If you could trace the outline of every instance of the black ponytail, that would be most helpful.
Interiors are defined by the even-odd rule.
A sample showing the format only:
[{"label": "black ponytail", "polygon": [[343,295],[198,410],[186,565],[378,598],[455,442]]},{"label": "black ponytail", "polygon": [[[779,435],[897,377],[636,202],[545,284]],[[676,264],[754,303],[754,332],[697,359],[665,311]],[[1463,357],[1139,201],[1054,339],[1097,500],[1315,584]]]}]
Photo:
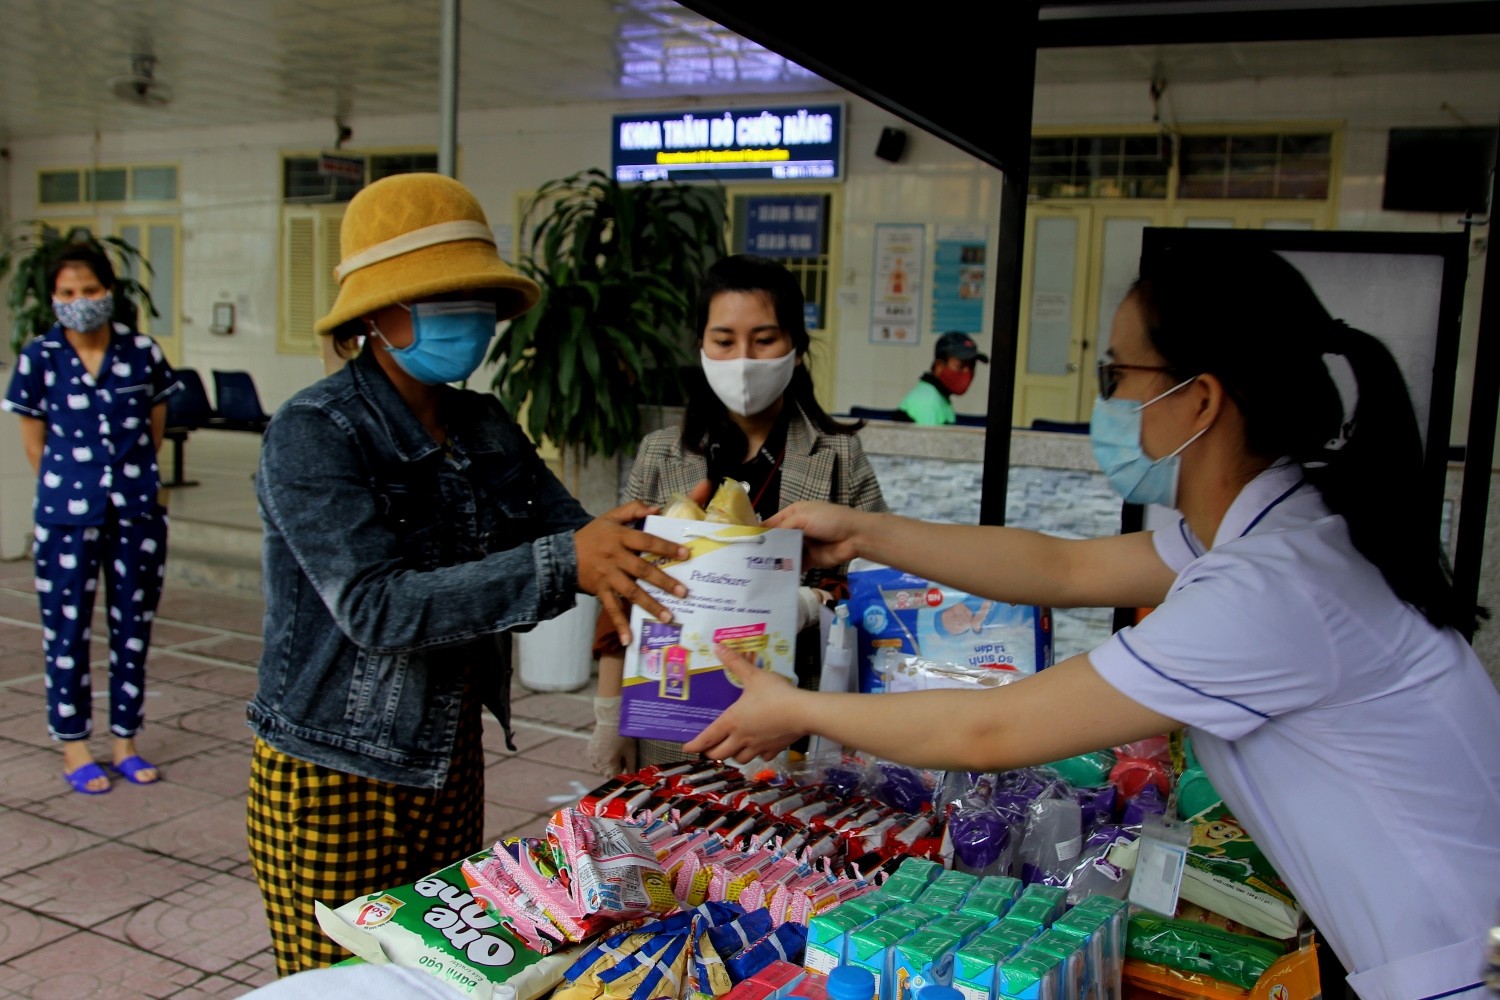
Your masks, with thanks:
[{"label": "black ponytail", "polygon": [[[1248,249],[1211,257],[1168,251],[1132,288],[1152,343],[1178,378],[1207,373],[1217,377],[1244,417],[1248,451],[1267,460],[1288,456],[1301,464],[1332,510],[1345,518],[1355,547],[1379,569],[1392,590],[1434,624],[1470,634],[1482,609],[1460,605],[1423,491],[1424,451],[1415,413],[1399,366],[1381,340],[1331,318],[1300,272],[1272,251]],[[1343,357],[1352,372],[1357,390],[1352,413],[1348,418],[1326,356]]]}]

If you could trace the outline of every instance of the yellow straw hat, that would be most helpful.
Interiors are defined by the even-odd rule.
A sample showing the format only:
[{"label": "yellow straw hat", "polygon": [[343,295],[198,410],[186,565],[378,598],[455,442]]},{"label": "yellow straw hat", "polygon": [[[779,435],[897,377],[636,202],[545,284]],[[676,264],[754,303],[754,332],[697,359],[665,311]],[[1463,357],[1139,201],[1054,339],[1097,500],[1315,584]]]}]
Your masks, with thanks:
[{"label": "yellow straw hat", "polygon": [[383,307],[448,293],[472,291],[497,302],[497,319],[508,319],[533,307],[541,295],[536,283],[512,269],[498,256],[493,235],[478,201],[460,182],[439,174],[415,173],[386,177],[364,188],[350,202],[342,222],[340,236],[341,263],[335,269],[340,291],[331,311],[314,325],[321,334]]}]

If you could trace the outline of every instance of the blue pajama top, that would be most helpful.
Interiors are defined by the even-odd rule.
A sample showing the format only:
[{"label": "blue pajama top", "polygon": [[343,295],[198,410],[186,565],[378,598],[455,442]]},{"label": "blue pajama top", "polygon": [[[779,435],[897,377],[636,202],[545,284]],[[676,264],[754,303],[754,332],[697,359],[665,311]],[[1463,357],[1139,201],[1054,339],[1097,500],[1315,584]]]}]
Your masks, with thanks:
[{"label": "blue pajama top", "polygon": [[33,516],[38,524],[101,524],[111,517],[132,517],[156,512],[160,477],[151,434],[151,409],[182,386],[154,340],[116,323],[98,375],[91,375],[59,325],[27,344],[18,356],[16,369],[0,409],[47,421],[47,430]]}]

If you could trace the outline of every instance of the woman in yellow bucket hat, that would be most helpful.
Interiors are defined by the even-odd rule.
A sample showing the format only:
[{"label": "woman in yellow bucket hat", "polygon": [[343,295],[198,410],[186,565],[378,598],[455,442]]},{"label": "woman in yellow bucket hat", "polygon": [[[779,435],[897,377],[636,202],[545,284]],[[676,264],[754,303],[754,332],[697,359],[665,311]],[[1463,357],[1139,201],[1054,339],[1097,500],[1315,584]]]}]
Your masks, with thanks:
[{"label": "woman in yellow bucket hat", "polygon": [[579,591],[596,595],[623,631],[629,628],[624,598],[665,619],[666,614],[636,580],[681,594],[686,589],[642,558],[641,552],[686,559],[677,545],[626,526],[656,508],[633,502],[594,519],[563,489],[494,395],[457,389],[481,364],[496,324],[535,305],[540,289],[501,260],[479,202],[461,183],[436,174],[407,174],[376,181],[351,200],[341,226],[338,300],[316,326],[349,361],[342,370],[301,391],[282,406],[266,430],[256,485],[265,534],[265,648],[247,717],[255,736],[248,810],[248,840],[282,974],[333,963],[344,955],[316,926],[314,900],[336,906],[351,898],[411,880],[483,849],[482,705],[498,715],[511,750],[509,633],[568,610]]}]

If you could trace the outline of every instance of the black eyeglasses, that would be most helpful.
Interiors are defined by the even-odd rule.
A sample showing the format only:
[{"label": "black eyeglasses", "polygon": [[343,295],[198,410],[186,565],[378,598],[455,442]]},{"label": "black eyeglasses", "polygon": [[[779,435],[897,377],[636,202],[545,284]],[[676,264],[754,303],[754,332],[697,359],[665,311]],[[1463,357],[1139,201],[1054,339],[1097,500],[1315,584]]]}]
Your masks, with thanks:
[{"label": "black eyeglasses", "polygon": [[1174,370],[1167,366],[1152,366],[1125,364],[1100,359],[1097,365],[1098,390],[1101,397],[1106,400],[1111,398],[1118,387],[1121,377],[1121,372],[1129,370],[1162,373],[1168,373]]}]

